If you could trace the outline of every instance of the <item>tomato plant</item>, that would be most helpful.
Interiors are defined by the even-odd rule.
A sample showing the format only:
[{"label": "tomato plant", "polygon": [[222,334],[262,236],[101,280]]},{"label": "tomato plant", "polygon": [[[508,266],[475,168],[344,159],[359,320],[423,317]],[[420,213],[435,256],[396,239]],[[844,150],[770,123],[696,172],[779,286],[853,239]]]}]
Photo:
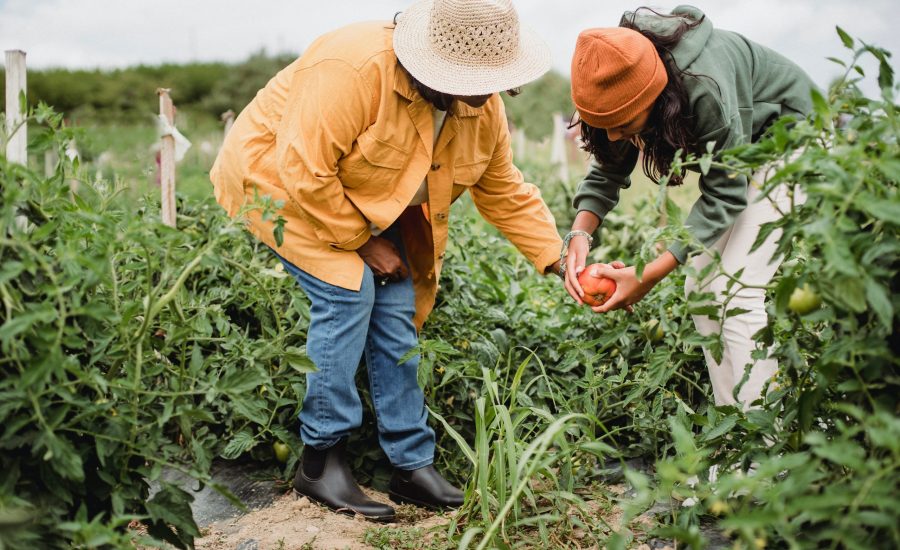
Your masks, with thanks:
[{"label": "tomato plant", "polygon": [[[451,238],[434,313],[421,331],[419,376],[438,436],[437,466],[472,495],[446,531],[453,546],[626,548],[656,536],[702,548],[710,525],[742,547],[899,547],[900,423],[897,416],[900,241],[900,151],[892,69],[886,52],[842,36],[853,55],[833,89],[815,97],[815,113],[806,121],[776,121],[761,141],[706,160],[747,174],[775,161],[785,161],[762,186],[764,196],[783,182],[799,197],[782,220],[762,227],[762,237],[776,232],[785,262],[771,285],[747,290],[769,294],[769,324],[757,334],[756,358],[772,357],[780,366],[764,398],[747,411],[712,404],[703,346],[715,356],[723,347],[717,335],[697,335],[691,315],[742,315],[737,309],[711,310],[701,296],[684,298],[684,268],[658,284],[632,313],[598,314],[575,305],[554,277],[544,278],[464,200],[454,205]],[[212,460],[255,458],[290,477],[300,448],[296,421],[311,364],[303,349],[310,305],[272,256],[212,202],[179,199],[179,231],[160,226],[155,196],[136,201],[86,167],[63,160],[48,178],[0,160],[0,542],[8,548],[130,547],[162,541],[188,548],[199,533],[190,509],[191,492],[159,480],[172,467],[207,485]],[[631,212],[610,212],[590,261],[622,260],[640,267],[656,253],[659,240],[687,238],[680,211],[662,188],[656,202],[639,199]],[[377,487],[386,483],[392,469],[377,445],[377,424],[368,409],[349,446],[358,478]],[[529,179],[540,185],[563,233],[571,226],[573,182],[560,182],[551,166],[525,164]],[[73,134],[49,108],[33,111],[32,152],[61,147]],[[856,86],[858,60],[872,54],[879,66],[880,98],[866,98]],[[618,522],[598,520],[597,509],[616,505]],[[126,528],[134,518],[148,526],[145,539]],[[630,486],[623,496],[604,488],[610,480]],[[694,498],[694,507],[668,506],[673,498]],[[360,369],[360,394],[368,402],[367,377]],[[74,196],[68,184],[74,177],[83,181]],[[702,168],[701,159],[687,158],[684,165]],[[709,467],[719,466],[718,480],[709,479]],[[746,290],[733,280],[729,292]]]}]

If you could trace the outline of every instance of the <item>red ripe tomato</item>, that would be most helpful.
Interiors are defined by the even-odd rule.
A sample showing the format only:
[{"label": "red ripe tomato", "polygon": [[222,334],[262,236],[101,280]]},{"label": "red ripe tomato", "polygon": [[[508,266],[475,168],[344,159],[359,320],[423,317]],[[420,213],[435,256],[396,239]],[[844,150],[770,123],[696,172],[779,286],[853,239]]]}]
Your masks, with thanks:
[{"label": "red ripe tomato", "polygon": [[597,272],[599,267],[606,267],[606,264],[596,263],[585,267],[585,268],[578,277],[578,281],[585,293],[583,301],[590,306],[602,305],[612,296],[616,289],[616,283],[611,279],[599,276]]}]

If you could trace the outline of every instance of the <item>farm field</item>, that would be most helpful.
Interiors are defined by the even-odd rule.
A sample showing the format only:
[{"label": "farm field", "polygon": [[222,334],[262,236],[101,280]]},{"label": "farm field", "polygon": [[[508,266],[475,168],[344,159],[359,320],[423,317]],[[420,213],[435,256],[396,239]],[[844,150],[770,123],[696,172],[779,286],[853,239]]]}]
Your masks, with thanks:
[{"label": "farm field", "polygon": [[[779,224],[785,263],[768,287],[770,324],[755,337],[771,349],[781,368],[764,401],[751,410],[714,406],[701,345],[722,352],[719,337],[698,335],[690,315],[735,316],[742,312],[710,310],[700,295],[684,296],[684,269],[660,283],[633,311],[598,315],[571,302],[556,278],[541,276],[484,220],[466,197],[453,206],[450,242],[435,311],[420,334],[420,381],[438,438],[437,467],[464,489],[467,501],[455,514],[429,514],[404,506],[397,524],[382,526],[332,514],[287,492],[301,449],[297,418],[312,363],[304,350],[310,303],[268,250],[227,217],[213,199],[207,174],[222,137],[216,119],[185,110],[177,126],[194,144],[178,167],[177,227],[161,225],[152,124],[107,121],[74,129],[45,104],[30,109],[30,165],[0,162],[0,549],[63,548],[570,548],[900,548],[900,350],[897,315],[900,260],[900,127],[893,78],[884,53],[848,39],[848,76],[816,100],[816,114],[807,122],[774,125],[768,138],[716,159],[743,173],[778,159],[790,159],[763,191],[784,179],[807,195]],[[684,239],[682,221],[697,194],[695,178],[661,196],[658,186],[639,173],[620,207],[606,219],[591,259],[642,265],[654,255],[657,241]],[[236,464],[279,493],[272,503],[237,518],[200,526],[190,505],[202,486],[234,497],[213,470],[222,463]],[[531,141],[518,165],[543,194],[563,234],[572,224],[571,198],[584,165],[570,164],[570,181],[560,181],[545,143]],[[363,368],[357,376],[367,415],[349,445],[356,478],[371,491],[384,491],[392,470],[379,446]],[[882,98],[863,98],[850,75],[859,56],[880,59]],[[46,173],[42,160],[50,149],[62,160]],[[82,157],[75,163],[64,154],[73,138]],[[793,297],[800,288],[810,300],[804,308]],[[713,159],[688,159],[686,165],[701,168]],[[192,482],[187,485],[171,482],[173,472]],[[264,198],[256,207],[272,211]]]}]

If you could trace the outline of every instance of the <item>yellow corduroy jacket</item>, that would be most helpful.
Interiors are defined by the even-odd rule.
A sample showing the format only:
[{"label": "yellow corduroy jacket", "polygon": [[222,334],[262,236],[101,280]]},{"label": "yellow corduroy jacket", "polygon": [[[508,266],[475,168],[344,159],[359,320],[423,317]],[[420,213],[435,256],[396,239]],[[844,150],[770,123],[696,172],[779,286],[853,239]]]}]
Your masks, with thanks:
[{"label": "yellow corduroy jacket", "polygon": [[[360,289],[365,263],[355,251],[371,237],[370,222],[382,229],[399,222],[416,295],[415,325],[420,327],[432,309],[448,237],[450,204],[467,190],[482,216],[497,228],[543,273],[558,258],[561,244],[552,215],[534,185],[524,182],[521,172],[513,165],[508,127],[502,100],[497,93],[481,108],[473,108],[457,101],[435,144],[432,107],[415,91],[392,49],[392,24],[383,22],[353,24],[318,38],[300,58],[277,74],[238,116],[210,172],[217,200],[233,217],[257,195],[285,202],[279,213],[286,221],[282,246],[276,246],[273,219],[264,220],[258,208],[247,215],[249,231],[293,264],[324,282],[352,290]],[[427,178],[429,203],[409,208],[409,201]]]}]

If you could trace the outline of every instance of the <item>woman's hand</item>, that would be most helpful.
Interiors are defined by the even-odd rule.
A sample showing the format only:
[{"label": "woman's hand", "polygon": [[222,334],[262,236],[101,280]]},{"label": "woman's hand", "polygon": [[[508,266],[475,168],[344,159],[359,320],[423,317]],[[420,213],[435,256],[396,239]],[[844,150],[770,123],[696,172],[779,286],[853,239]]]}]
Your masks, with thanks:
[{"label": "woman's hand", "polygon": [[[579,305],[583,305],[584,292],[577,279],[579,274],[584,270],[590,246],[589,238],[577,233],[570,238],[566,252],[566,258],[564,286],[569,294]],[[593,233],[600,224],[600,217],[587,210],[578,211],[572,226],[572,232],[582,231],[588,234]]]},{"label": "woman's hand", "polygon": [[393,282],[403,280],[408,277],[408,270],[394,244],[389,240],[381,237],[373,236],[367,242],[357,249],[357,253],[370,268],[376,278],[384,278]]},{"label": "woman's hand", "polygon": [[617,309],[626,309],[631,311],[631,306],[639,301],[655,286],[656,282],[648,280],[646,276],[640,280],[636,276],[635,266],[627,267],[618,262],[623,266],[617,269],[614,265],[597,268],[597,275],[614,280],[616,284],[616,289],[612,296],[603,304],[598,306],[592,306],[592,310],[599,313],[604,313]]},{"label": "woman's hand", "polygon": [[566,262],[566,269],[564,283],[565,288],[570,295],[579,305],[583,305],[583,300],[584,292],[578,281],[578,275],[585,269],[586,258],[589,251],[589,243],[586,237],[578,235],[571,238],[567,251]]},{"label": "woman's hand", "polygon": [[[610,268],[618,270],[626,267],[624,263],[620,261],[616,260],[607,265]],[[628,312],[633,312],[632,306],[624,306]],[[579,285],[578,289],[582,291],[582,297],[583,295],[583,291],[580,286],[578,282],[576,277],[575,283]],[[577,299],[579,305],[583,305],[583,300]],[[584,267],[583,265],[579,272],[583,271]],[[603,272],[598,270],[598,275]],[[566,281],[567,286],[569,281]],[[595,311],[597,310],[592,307]],[[568,285],[567,288],[568,291]]]},{"label": "woman's hand", "polygon": [[592,310],[599,313],[604,313],[617,309],[626,309],[631,312],[631,306],[639,301],[661,280],[678,266],[678,262],[671,252],[667,251],[645,266],[641,279],[637,279],[635,266],[627,267],[620,263],[623,267],[617,268],[614,264],[608,267],[600,267],[597,271],[599,276],[610,278],[616,282],[616,289],[612,296],[603,304],[599,306],[593,306]]}]

